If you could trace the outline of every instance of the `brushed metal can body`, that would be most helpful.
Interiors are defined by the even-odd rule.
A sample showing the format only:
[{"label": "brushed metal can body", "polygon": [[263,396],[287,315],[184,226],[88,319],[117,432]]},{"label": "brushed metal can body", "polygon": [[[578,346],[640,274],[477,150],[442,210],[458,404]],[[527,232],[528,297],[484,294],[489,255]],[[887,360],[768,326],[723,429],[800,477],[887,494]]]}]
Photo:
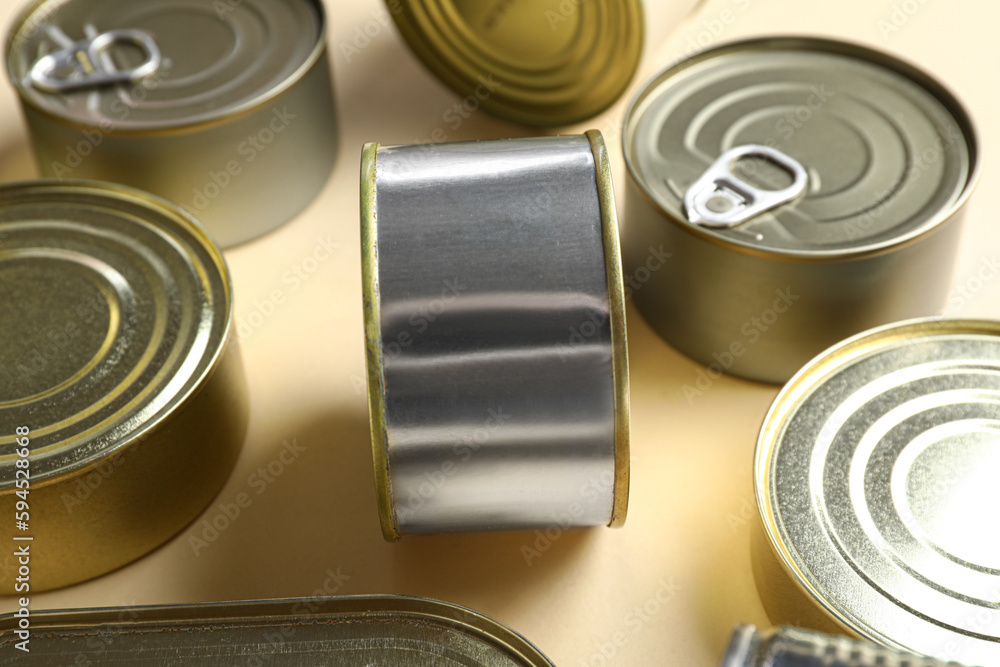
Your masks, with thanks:
[{"label": "brushed metal can body", "polygon": [[[176,203],[204,224],[222,246],[229,246],[260,236],[294,217],[316,197],[332,171],[336,150],[336,124],[326,44],[326,19],[321,2],[308,0],[285,3],[272,0],[209,3],[53,1],[29,2],[14,21],[7,38],[6,57],[8,74],[18,92],[39,169],[45,177],[101,179],[140,188]],[[82,50],[107,36],[110,43],[92,59],[121,80],[93,81],[95,73],[75,73],[53,83],[43,80],[38,68],[43,53]],[[150,39],[140,54],[129,38]],[[157,67],[128,69],[144,59]]]},{"label": "brushed metal can body", "polygon": [[172,537],[197,516],[227,481],[242,445],[248,410],[243,370],[234,330],[229,275],[220,251],[196,221],[168,203],[131,188],[90,181],[34,181],[0,187],[0,402],[0,512],[4,517],[0,540],[30,549],[29,562],[0,567],[0,589],[4,594],[37,592],[93,578],[138,558]]},{"label": "brushed metal can body", "polygon": [[[623,140],[629,175],[622,243],[626,282],[643,317],[667,342],[717,375],[724,372],[764,382],[782,383],[809,359],[832,344],[865,329],[897,320],[940,313],[949,289],[965,205],[979,174],[979,155],[975,131],[961,103],[929,76],[887,55],[849,44],[804,38],[769,38],[729,44],[698,54],[654,76],[636,96],[626,116]],[[726,213],[732,210],[731,222],[701,218]],[[652,254],[670,257],[647,270]],[[786,188],[795,191],[783,198],[774,194]],[[697,190],[707,176],[709,183],[705,192]]]},{"label": "brushed metal can body", "polygon": [[1000,322],[922,318],[877,328],[847,339],[816,357],[793,377],[778,394],[762,425],[754,459],[754,485],[760,520],[752,545],[753,567],[759,594],[771,621],[857,636],[896,649],[972,665],[992,665],[1000,656],[1000,586],[998,580],[996,477],[1000,428]]},{"label": "brushed metal can body", "polygon": [[[398,665],[402,667],[433,665],[480,665],[484,667],[553,667],[550,661],[522,635],[471,609],[433,599],[391,595],[359,595],[208,603],[59,610],[31,610],[30,652],[18,653],[18,665],[71,664],[85,659],[90,665],[121,665],[138,666],[176,664],[203,666],[247,664],[276,667],[294,665]],[[13,613],[0,617],[0,649],[13,653],[21,640],[17,635],[18,619]]]},{"label": "brushed metal can body", "polygon": [[779,627],[759,633],[752,624],[735,628],[720,667],[960,667],[959,663],[942,661],[929,657],[898,651],[871,643],[794,627]]},{"label": "brushed metal can body", "polygon": [[628,485],[628,378],[623,300],[613,196],[605,146],[597,131],[576,136],[393,147],[366,146],[362,160],[362,249],[370,413],[380,516],[386,539],[422,533],[622,524],[626,515]]}]

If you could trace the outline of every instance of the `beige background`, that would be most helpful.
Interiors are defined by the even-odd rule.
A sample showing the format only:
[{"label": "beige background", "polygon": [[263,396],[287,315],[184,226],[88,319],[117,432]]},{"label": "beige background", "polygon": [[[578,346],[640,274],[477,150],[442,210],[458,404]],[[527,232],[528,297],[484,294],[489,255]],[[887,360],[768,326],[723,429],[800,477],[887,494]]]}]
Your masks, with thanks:
[{"label": "beige background", "polygon": [[[476,608],[523,633],[559,665],[605,664],[601,651],[615,654],[608,664],[716,665],[733,623],[767,624],[749,568],[749,522],[754,516],[750,465],[757,428],[777,388],[724,377],[689,406],[680,387],[695,380],[699,367],[659,341],[631,306],[628,315],[632,377],[632,485],[629,517],[625,528],[563,532],[529,566],[521,551],[537,539],[530,533],[411,538],[394,545],[384,543],[378,527],[363,384],[364,368],[358,240],[358,168],[361,143],[373,139],[385,144],[423,142],[440,126],[455,140],[529,135],[535,131],[476,114],[453,132],[442,116],[457,99],[413,58],[392,26],[379,27],[380,0],[329,0],[331,52],[342,142],[334,174],[319,198],[297,219],[268,236],[227,252],[235,283],[237,316],[243,321],[278,291],[282,301],[242,342],[253,405],[248,438],[236,470],[217,503],[248,492],[253,502],[224,532],[196,554],[188,539],[220,512],[216,503],[187,531],[152,554],[112,574],[72,588],[32,597],[35,609],[312,595],[339,572],[341,594],[396,593],[435,597]],[[978,121],[987,158],[1000,154],[999,4],[988,0],[708,0],[689,13],[694,0],[651,0],[650,41],[633,90],[646,75],[684,54],[696,39],[705,44],[752,35],[796,32],[847,38],[904,56],[941,78],[962,96]],[[975,278],[1000,251],[992,197],[1000,188],[999,163],[988,161],[968,212],[956,281],[976,294],[954,294],[948,313],[1000,317],[1000,281]],[[34,174],[13,90],[4,84],[0,88],[0,179],[27,178]],[[609,140],[620,202],[624,179],[619,138],[620,122],[629,93],[614,109],[570,131],[599,128]],[[277,458],[284,440],[294,441],[306,449],[259,493],[248,477]],[[340,245],[325,261],[302,263],[316,251],[320,238]],[[348,58],[345,49],[366,25],[374,35]],[[0,0],[0,15],[10,17],[15,0]],[[312,268],[298,286],[287,275]]]}]

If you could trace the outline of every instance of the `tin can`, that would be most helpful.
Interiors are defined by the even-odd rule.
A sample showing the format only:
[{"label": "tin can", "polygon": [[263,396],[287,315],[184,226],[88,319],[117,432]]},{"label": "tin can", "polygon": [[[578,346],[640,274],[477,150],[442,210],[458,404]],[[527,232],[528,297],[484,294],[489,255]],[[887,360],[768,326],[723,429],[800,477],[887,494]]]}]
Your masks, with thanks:
[{"label": "tin can", "polygon": [[942,661],[909,653],[900,652],[870,643],[793,627],[780,627],[759,633],[751,624],[736,627],[720,667],[961,667],[958,663]]},{"label": "tin can", "polygon": [[367,144],[362,154],[361,195],[362,256],[370,418],[380,519],[387,541],[407,534],[623,524],[628,492],[628,377],[625,324],[615,208],[606,148],[599,132],[583,135],[390,147]]},{"label": "tin can", "polygon": [[94,178],[135,186],[175,202],[206,225],[221,245],[229,246],[261,235],[295,216],[315,198],[329,177],[335,158],[335,123],[323,7],[319,0],[226,0],[198,3],[163,0],[136,2],[128,0],[32,0],[16,15],[6,40],[7,71],[19,95],[41,174],[57,178]]},{"label": "tin can", "polygon": [[705,51],[659,73],[643,86],[626,114],[623,141],[629,176],[623,244],[626,283],[646,321],[669,343],[716,374],[726,372],[764,382],[784,382],[810,358],[841,339],[880,324],[939,313],[947,296],[965,204],[979,175],[979,148],[972,122],[956,98],[928,75],[885,54],[851,44],[808,38],[767,38],[733,43]]},{"label": "tin can", "polygon": [[639,0],[589,0],[585,2],[521,0],[496,0],[489,2],[465,2],[458,0],[385,0],[394,21],[411,49],[437,77],[466,99],[466,108],[487,110],[494,115],[523,124],[546,126],[569,124],[596,116],[621,96],[635,73],[642,51],[644,32],[642,6]]},{"label": "tin can", "polygon": [[753,548],[755,575],[763,604],[773,622],[848,632],[893,648],[974,665],[995,665],[1000,654],[1000,587],[997,533],[997,471],[1000,464],[1000,322],[928,318],[872,329],[838,344],[811,361],[783,387],[763,422],[754,460],[754,483],[761,523]]},{"label": "tin can", "polygon": [[205,507],[227,480],[242,444],[247,416],[247,393],[233,326],[231,283],[222,254],[196,221],[166,202],[130,188],[90,181],[40,181],[0,186],[0,406],[0,540],[11,547],[0,559],[0,593],[21,594],[60,587],[103,574],[143,555],[175,535]]},{"label": "tin can", "polygon": [[[470,609],[431,599],[403,596],[373,595],[91,609],[31,611],[30,652],[18,653],[18,665],[86,664],[97,665],[183,665],[206,666],[248,664],[263,666],[294,665],[482,665],[492,667],[552,667],[547,658],[521,635]],[[0,648],[11,655],[20,639],[17,634],[18,619],[13,613],[0,617]]]}]

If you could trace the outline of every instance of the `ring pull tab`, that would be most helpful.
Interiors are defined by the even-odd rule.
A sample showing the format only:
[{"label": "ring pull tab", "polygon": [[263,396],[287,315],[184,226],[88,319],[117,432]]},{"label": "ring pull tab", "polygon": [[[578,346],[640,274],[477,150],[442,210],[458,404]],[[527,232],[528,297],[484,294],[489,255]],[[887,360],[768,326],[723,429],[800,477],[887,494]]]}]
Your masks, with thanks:
[{"label": "ring pull tab", "polygon": [[[137,82],[157,71],[161,64],[162,58],[159,48],[148,33],[138,30],[127,29],[104,32],[94,37],[76,42],[60,50],[42,56],[33,64],[27,76],[35,87],[45,92],[59,93],[119,83]],[[129,45],[136,46],[143,51],[145,61],[138,66],[127,69],[116,69],[110,60],[101,57],[114,45]]]},{"label": "ring pull tab", "polygon": [[[800,163],[778,150],[763,145],[743,145],[731,149],[722,154],[685,193],[684,204],[687,217],[690,223],[715,228],[730,228],[797,198],[805,191],[808,180],[807,172]],[[739,159],[747,157],[762,157],[788,171],[793,177],[793,182],[789,187],[778,190],[767,190],[759,188],[734,175],[730,166]]]}]

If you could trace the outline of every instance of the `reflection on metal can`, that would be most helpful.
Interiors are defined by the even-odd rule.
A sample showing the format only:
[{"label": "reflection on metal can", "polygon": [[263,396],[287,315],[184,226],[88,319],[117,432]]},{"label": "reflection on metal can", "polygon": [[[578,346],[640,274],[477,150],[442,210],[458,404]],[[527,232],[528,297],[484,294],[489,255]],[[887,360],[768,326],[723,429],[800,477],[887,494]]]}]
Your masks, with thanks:
[{"label": "reflection on metal can", "polygon": [[366,146],[362,158],[362,253],[370,415],[380,516],[386,539],[417,533],[622,524],[626,515],[628,483],[628,385],[625,326],[616,219],[606,148],[599,132],[588,135],[393,147]]},{"label": "reflection on metal can", "polygon": [[533,125],[564,125],[590,118],[608,107],[624,92],[638,65],[643,43],[643,15],[640,0],[591,0],[573,3],[562,0],[385,0],[394,20],[412,50],[436,76],[468,100],[469,104],[513,121]]},{"label": "reflection on metal can", "polygon": [[[553,667],[543,654],[521,635],[470,609],[431,599],[404,596],[372,595],[93,609],[31,611],[30,652],[18,653],[18,665],[84,664],[144,666],[181,664],[202,667],[243,664],[275,667],[293,665],[385,665],[422,667],[428,665],[481,665],[485,667]],[[13,613],[0,617],[0,650],[15,651],[17,619]]]},{"label": "reflection on metal can", "polygon": [[[783,382],[814,355],[843,338],[873,326],[939,312],[947,296],[964,205],[980,170],[977,141],[970,119],[957,100],[929,76],[889,56],[854,45],[807,38],[772,38],[733,43],[706,51],[661,72],[642,88],[626,116],[623,140],[630,178],[623,238],[625,277],[643,317],[675,348],[714,369],[761,381]],[[646,268],[651,252],[660,248],[672,256],[653,273]]]},{"label": "reflection on metal can", "polygon": [[891,647],[974,665],[995,664],[1000,650],[1000,543],[997,530],[997,472],[1000,459],[1000,323],[929,318],[877,328],[844,341],[811,361],[780,391],[762,426],[754,463],[755,490],[762,523],[754,544],[754,569],[761,598],[772,621],[823,629],[842,629]]},{"label": "reflection on metal can", "polygon": [[335,158],[335,130],[331,82],[326,53],[326,28],[322,4],[317,0],[247,0],[218,2],[33,0],[16,16],[6,42],[7,71],[19,94],[41,173],[56,178],[97,178],[141,188],[176,203],[203,222],[225,247],[256,237],[289,220],[313,200],[327,180]]},{"label": "reflection on metal can", "polygon": [[760,633],[751,624],[736,627],[720,667],[962,667],[958,664],[889,649],[878,645],[841,636],[832,636],[809,630],[791,627],[781,627]]},{"label": "reflection on metal can", "polygon": [[[168,203],[122,186],[84,181],[42,181],[0,186],[0,422],[5,430],[0,435],[0,539],[11,545],[16,537],[30,536],[30,588],[31,592],[63,586],[102,574],[142,556],[177,533],[204,508],[226,482],[243,441],[247,411],[243,372],[232,324],[232,300],[228,272],[220,251],[193,219]],[[15,435],[27,435],[30,489],[24,494],[22,464],[14,449]],[[0,591],[13,594],[18,568],[7,563],[0,568]],[[15,531],[17,501],[27,499],[28,515]]]}]

